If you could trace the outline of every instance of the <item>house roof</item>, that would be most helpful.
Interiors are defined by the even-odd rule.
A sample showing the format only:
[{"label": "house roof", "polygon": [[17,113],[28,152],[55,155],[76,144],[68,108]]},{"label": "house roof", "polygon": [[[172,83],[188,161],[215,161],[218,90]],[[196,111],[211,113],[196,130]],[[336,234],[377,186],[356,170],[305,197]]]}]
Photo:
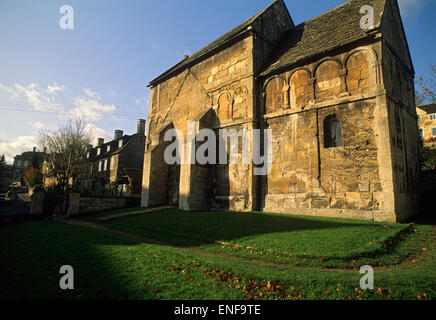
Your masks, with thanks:
[{"label": "house roof", "polygon": [[318,55],[361,39],[368,37],[368,33],[360,27],[360,21],[364,14],[360,14],[360,8],[365,5],[369,5],[373,7],[374,11],[374,29],[380,28],[380,26],[387,0],[351,0],[331,10],[300,24],[289,30],[280,43],[271,55],[260,75],[264,76],[308,58]]},{"label": "house roof", "polygon": [[[89,161],[92,162],[98,160],[107,158],[119,152],[124,149],[126,145],[130,143],[131,141],[137,134],[134,134],[130,135],[125,135],[121,138],[120,139],[112,140],[103,144],[99,146],[96,146],[90,150],[90,154]],[[123,140],[123,144],[121,148],[118,147],[119,140]],[[99,155],[98,156],[96,152],[99,147],[101,151]],[[110,151],[107,151],[107,146],[111,146]]]},{"label": "house roof", "polygon": [[428,114],[435,114],[436,112],[436,103],[430,103],[432,104],[421,105],[416,107],[424,111]]},{"label": "house roof", "polygon": [[151,86],[161,82],[170,77],[186,69],[189,65],[196,63],[200,59],[209,53],[219,48],[228,42],[237,37],[245,33],[248,29],[256,20],[277,3],[283,0],[276,0],[267,7],[238,26],[229,31],[219,38],[195,53],[185,58],[177,64],[150,82],[149,86]]}]

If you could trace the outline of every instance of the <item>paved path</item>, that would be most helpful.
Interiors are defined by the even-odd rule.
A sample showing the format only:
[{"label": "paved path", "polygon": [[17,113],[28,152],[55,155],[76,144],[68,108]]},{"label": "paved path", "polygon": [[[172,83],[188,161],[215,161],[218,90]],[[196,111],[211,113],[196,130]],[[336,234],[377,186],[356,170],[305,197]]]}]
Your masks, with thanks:
[{"label": "paved path", "polygon": [[135,211],[122,213],[116,214],[98,218],[95,220],[100,221],[106,221],[119,218],[133,215],[137,215],[151,212],[158,211],[162,210],[176,208],[173,206],[163,206],[159,207],[151,208],[148,209]]}]

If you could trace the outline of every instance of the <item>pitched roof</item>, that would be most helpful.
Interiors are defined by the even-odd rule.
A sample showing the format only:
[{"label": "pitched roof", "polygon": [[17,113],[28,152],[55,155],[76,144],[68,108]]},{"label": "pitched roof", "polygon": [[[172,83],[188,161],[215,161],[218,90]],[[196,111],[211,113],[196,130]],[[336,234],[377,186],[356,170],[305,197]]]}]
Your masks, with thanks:
[{"label": "pitched roof", "polygon": [[[90,162],[94,162],[94,161],[107,158],[123,150],[127,144],[128,144],[136,137],[137,133],[130,135],[125,135],[121,138],[120,139],[112,140],[101,145],[93,147],[90,151],[89,150],[90,154],[89,160]],[[123,140],[123,143],[121,148],[118,147],[119,140]],[[99,147],[101,151],[99,155],[97,155],[97,150]],[[110,151],[107,151],[107,146],[110,146]]]},{"label": "pitched roof", "polygon": [[255,21],[269,9],[277,3],[283,0],[276,0],[264,9],[255,15],[238,26],[234,28],[216,40],[210,43],[210,44],[191,55],[185,58],[177,64],[153,80],[151,81],[149,85],[154,85],[160,82],[177,73],[182,71],[188,67],[188,66],[214,50],[219,48],[225,44],[238,36],[242,35],[247,31],[248,27],[252,25]]},{"label": "pitched roof", "polygon": [[436,112],[436,103],[432,103],[430,104],[417,106],[417,108],[418,108],[424,111],[428,114],[435,114]]},{"label": "pitched roof", "polygon": [[360,8],[364,5],[371,5],[374,9],[374,27],[379,28],[387,0],[351,0],[343,4],[314,18],[300,24],[290,30],[283,38],[280,44],[270,56],[263,70],[260,75],[263,76],[296,63],[303,60],[364,38],[368,36],[367,32],[360,27],[360,21],[363,16],[360,12]]}]

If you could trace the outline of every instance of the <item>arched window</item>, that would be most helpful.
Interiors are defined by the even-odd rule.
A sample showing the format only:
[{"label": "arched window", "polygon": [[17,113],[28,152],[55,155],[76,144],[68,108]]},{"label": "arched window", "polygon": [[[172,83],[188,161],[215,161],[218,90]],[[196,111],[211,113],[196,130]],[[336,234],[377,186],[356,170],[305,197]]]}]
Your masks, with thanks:
[{"label": "arched window", "polygon": [[325,118],[324,123],[324,147],[326,148],[330,148],[341,147],[342,145],[342,131],[340,122],[337,120],[336,115],[330,115]]},{"label": "arched window", "polygon": [[354,53],[349,57],[346,64],[347,72],[346,80],[348,91],[349,93],[354,94],[352,93],[366,92],[370,90],[370,86],[368,57],[368,53],[365,49]]},{"label": "arched window", "polygon": [[341,82],[339,73],[340,71],[340,67],[339,63],[333,60],[328,60],[321,63],[317,68],[315,73],[316,81],[315,91],[316,95],[316,99],[318,102],[327,100],[335,98],[339,96],[341,92]]},{"label": "arched window", "polygon": [[309,81],[311,77],[309,72],[304,69],[300,69],[292,74],[290,81],[291,94],[290,98],[290,102],[291,108],[307,106],[313,95],[311,87]]},{"label": "arched window", "polygon": [[267,84],[264,90],[265,96],[265,101],[264,99],[265,107],[265,112],[266,114],[275,112],[282,108],[284,104],[284,100],[283,89],[286,83],[284,79],[280,77],[276,77],[269,79]]}]

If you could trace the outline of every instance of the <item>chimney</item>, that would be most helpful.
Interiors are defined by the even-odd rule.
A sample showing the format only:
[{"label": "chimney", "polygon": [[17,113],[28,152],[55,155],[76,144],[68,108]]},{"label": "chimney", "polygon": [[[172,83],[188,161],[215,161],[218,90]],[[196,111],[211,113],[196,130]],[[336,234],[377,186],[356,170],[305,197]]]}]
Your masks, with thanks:
[{"label": "chimney", "polygon": [[141,135],[145,135],[145,130],[146,120],[142,119],[138,119],[137,124],[137,133]]},{"label": "chimney", "polygon": [[102,138],[98,138],[97,146],[100,146],[104,143],[104,139]]},{"label": "chimney", "polygon": [[121,130],[115,130],[114,135],[114,140],[118,140],[118,139],[122,138],[123,134],[123,131]]},{"label": "chimney", "polygon": [[33,153],[37,152],[36,151],[36,147],[33,147]]}]

